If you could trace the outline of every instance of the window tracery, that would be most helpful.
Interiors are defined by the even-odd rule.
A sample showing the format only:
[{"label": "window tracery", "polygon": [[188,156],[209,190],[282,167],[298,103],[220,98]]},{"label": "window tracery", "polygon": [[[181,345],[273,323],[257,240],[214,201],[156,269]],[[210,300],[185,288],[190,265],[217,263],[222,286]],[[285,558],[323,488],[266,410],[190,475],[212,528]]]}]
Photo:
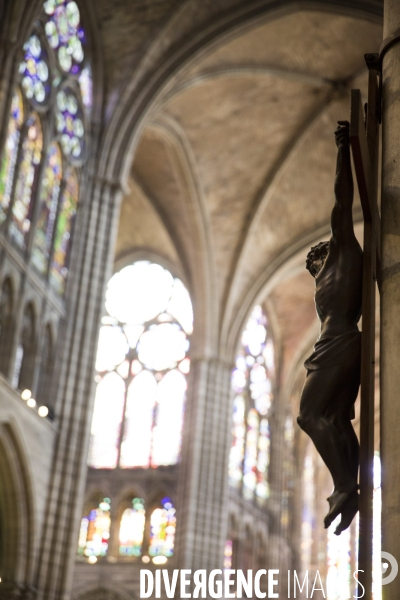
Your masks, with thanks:
[{"label": "window tracery", "polygon": [[256,304],[242,334],[240,349],[236,359],[236,365],[233,371],[231,381],[232,388],[235,393],[233,411],[233,425],[232,429],[233,439],[229,460],[229,476],[231,484],[241,490],[245,498],[251,500],[256,497],[258,504],[263,504],[269,496],[268,470],[270,457],[270,426],[268,417],[272,405],[273,397],[274,355],[273,343],[267,327],[267,318],[261,306]]},{"label": "window tracery", "polygon": [[[87,123],[92,101],[92,87],[91,72],[86,50],[86,35],[82,24],[78,4],[73,0],[45,0],[41,14],[23,48],[23,56],[19,68],[19,83],[13,95],[6,142],[0,165],[0,221],[18,248],[26,252],[30,235],[34,238],[32,246],[32,264],[42,277],[49,277],[51,285],[59,295],[64,294],[75,215],[78,203],[80,171],[86,155],[87,139]],[[39,168],[43,159],[44,169]]]},{"label": "window tracery", "polygon": [[188,354],[193,315],[190,297],[182,282],[159,265],[145,261],[139,261],[121,270],[112,277],[109,283],[106,296],[107,315],[103,318],[100,332],[96,364],[98,384],[96,394],[89,459],[89,466],[97,468],[131,468],[140,467],[144,468],[175,464],[179,458],[184,406],[187,385],[186,378],[190,365]]},{"label": "window tracery", "polygon": [[34,32],[24,45],[24,58],[20,64],[19,71],[21,78],[21,85],[26,98],[34,105],[41,106],[46,104],[50,98],[52,83],[52,78],[48,55],[45,48],[45,44],[40,39],[38,35]]}]

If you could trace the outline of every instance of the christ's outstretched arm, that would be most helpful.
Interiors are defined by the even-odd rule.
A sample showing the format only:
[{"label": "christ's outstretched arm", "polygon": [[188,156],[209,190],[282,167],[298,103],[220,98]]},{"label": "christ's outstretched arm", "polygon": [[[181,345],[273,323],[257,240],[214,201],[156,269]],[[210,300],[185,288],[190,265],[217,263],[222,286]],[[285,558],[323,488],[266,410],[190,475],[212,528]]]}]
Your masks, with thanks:
[{"label": "christ's outstretched arm", "polygon": [[354,190],[351,167],[349,135],[349,123],[346,121],[340,121],[335,132],[335,138],[338,149],[337,159],[336,174],[334,189],[335,197],[335,204],[332,212],[331,219],[332,239],[333,243],[350,239],[354,240],[354,235],[352,215],[353,196]]}]

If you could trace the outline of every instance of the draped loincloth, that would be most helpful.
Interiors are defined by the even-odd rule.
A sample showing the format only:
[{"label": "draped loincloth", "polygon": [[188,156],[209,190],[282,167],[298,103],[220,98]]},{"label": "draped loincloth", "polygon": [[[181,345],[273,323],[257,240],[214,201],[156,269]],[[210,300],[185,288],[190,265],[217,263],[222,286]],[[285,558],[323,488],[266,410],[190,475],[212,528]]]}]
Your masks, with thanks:
[{"label": "draped loincloth", "polygon": [[308,371],[313,371],[327,367],[343,365],[346,370],[352,370],[360,367],[361,355],[361,332],[357,330],[348,332],[337,336],[322,337],[318,339],[314,347],[314,351],[303,364]]}]

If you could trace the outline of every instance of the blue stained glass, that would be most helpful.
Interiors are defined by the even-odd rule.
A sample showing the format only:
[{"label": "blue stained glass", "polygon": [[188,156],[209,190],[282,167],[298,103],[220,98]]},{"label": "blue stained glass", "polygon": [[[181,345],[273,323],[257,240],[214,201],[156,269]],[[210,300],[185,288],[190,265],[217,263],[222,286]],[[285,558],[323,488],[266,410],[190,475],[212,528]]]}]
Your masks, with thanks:
[{"label": "blue stained glass", "polygon": [[160,556],[171,557],[173,554],[176,523],[176,511],[170,498],[167,497],[162,499],[161,506],[153,510],[150,520],[150,535],[149,552],[150,556]]},{"label": "blue stained glass", "polygon": [[78,554],[88,557],[95,556],[107,556],[110,533],[111,518],[110,515],[110,500],[105,498],[99,503],[98,508],[90,510],[89,515],[82,518],[78,545]]},{"label": "blue stained glass", "polygon": [[84,136],[85,132],[83,120],[82,112],[75,94],[69,90],[60,90],[57,95],[57,104],[56,123],[57,131],[61,140],[61,145],[65,155],[73,160],[77,160],[82,159],[84,146]]},{"label": "blue stained glass", "polygon": [[59,197],[62,175],[62,165],[61,152],[57,143],[52,143],[48,152],[45,170],[43,175],[40,199],[40,206],[38,220],[36,225],[35,234],[32,252],[32,261],[36,268],[42,273],[46,273],[51,249],[55,220]]},{"label": "blue stained glass", "polygon": [[47,37],[51,46],[57,54],[59,65],[64,72],[79,75],[82,69],[82,64],[84,60],[84,54],[85,34],[80,22],[80,14],[78,6],[74,0],[47,0],[44,5],[44,10],[48,16],[48,20],[45,27]]},{"label": "blue stained glass", "polygon": [[25,95],[29,100],[35,104],[42,105],[46,103],[49,98],[51,89],[51,78],[47,55],[42,45],[38,36],[34,34],[29,39],[24,46],[24,58],[20,65],[19,69],[22,79],[22,87]]}]

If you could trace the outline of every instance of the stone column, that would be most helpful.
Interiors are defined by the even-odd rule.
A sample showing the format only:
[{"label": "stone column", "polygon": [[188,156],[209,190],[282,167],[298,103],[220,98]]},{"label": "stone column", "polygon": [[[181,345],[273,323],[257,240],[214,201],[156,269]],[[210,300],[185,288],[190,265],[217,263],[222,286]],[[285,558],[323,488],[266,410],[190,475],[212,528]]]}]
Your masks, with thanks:
[{"label": "stone column", "polygon": [[[382,171],[382,283],[381,306],[381,442],[382,464],[382,550],[391,553],[400,564],[400,447],[399,443],[400,421],[400,40],[388,49],[383,61],[383,127],[382,138],[383,148]],[[396,0],[384,0],[384,39],[400,29],[400,2]],[[391,583],[384,586],[383,591],[385,600],[394,600],[399,597],[400,575]]]},{"label": "stone column", "polygon": [[228,459],[231,440],[232,410],[230,399],[230,382],[231,366],[218,359],[193,359],[192,363],[182,445],[182,458],[177,507],[177,565],[181,568],[210,570],[223,567],[223,557],[228,525]]},{"label": "stone column", "polygon": [[118,224],[120,191],[117,186],[96,177],[85,189],[82,200],[71,261],[71,278],[67,292],[67,316],[59,335],[61,351],[58,356],[59,370],[57,380],[56,416],[59,433],[56,445],[46,519],[36,584],[38,591],[36,600],[63,600],[69,598],[71,571],[77,550],[77,539],[87,471],[87,456],[94,396],[94,366],[101,313],[103,309],[106,283],[111,275],[115,237]]}]

